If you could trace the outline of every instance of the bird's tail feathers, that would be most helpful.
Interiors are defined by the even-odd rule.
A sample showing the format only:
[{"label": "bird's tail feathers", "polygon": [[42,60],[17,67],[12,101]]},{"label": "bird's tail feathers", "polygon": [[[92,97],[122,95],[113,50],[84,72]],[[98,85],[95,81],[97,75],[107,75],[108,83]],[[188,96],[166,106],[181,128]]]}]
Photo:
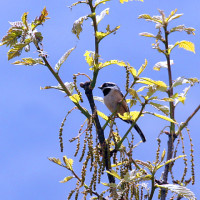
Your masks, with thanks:
[{"label": "bird's tail feathers", "polygon": [[[146,142],[146,139],[143,133],[137,124],[135,124],[134,127],[136,131],[137,131],[141,138],[143,142]],[[123,120],[126,122],[132,124],[133,122],[134,121],[128,120]]]}]

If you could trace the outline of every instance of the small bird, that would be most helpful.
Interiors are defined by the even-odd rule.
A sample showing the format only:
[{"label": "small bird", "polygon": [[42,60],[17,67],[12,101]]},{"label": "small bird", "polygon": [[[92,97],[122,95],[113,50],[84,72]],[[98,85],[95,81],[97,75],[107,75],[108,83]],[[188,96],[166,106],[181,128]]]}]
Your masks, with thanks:
[{"label": "small bird", "polygon": [[[117,108],[117,112],[118,113],[122,115],[126,112],[129,112],[129,109],[127,104],[125,100],[123,100],[123,96],[122,92],[121,92],[119,87],[114,83],[110,82],[105,82],[107,83],[103,83],[100,87],[97,88],[101,89],[104,95],[104,102],[108,109],[113,113]],[[135,124],[134,127],[136,131],[137,131],[141,138],[143,142],[147,141],[143,133],[137,124]],[[133,121],[129,120],[122,120],[128,123],[133,123]],[[119,105],[118,110],[117,107],[118,105]]]}]

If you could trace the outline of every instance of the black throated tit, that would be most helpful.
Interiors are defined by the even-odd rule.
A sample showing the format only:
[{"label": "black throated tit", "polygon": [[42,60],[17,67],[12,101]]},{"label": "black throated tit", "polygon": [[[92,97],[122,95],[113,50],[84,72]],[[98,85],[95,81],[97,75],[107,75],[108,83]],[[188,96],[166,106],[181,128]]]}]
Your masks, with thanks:
[{"label": "black throated tit", "polygon": [[[108,109],[113,113],[117,109],[117,113],[121,114],[122,116],[125,112],[129,112],[129,109],[127,104],[125,100],[123,100],[123,96],[122,92],[121,92],[119,87],[114,83],[110,82],[106,82],[99,87],[97,88],[101,89],[104,95],[104,102]],[[141,138],[143,142],[147,141],[143,133],[137,124],[135,124],[134,127],[136,131],[137,131]],[[124,120],[125,122],[133,124],[131,123],[134,123],[130,120]],[[117,107],[117,105],[118,106],[118,110]]]}]

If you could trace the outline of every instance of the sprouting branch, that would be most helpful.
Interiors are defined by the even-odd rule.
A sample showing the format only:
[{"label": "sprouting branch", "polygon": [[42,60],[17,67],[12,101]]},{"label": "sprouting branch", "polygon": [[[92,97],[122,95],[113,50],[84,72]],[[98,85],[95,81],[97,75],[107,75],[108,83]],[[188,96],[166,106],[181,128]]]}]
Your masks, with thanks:
[{"label": "sprouting branch", "polygon": [[[56,73],[49,63],[45,56],[42,56],[42,58],[45,64],[46,67],[47,65],[47,67],[56,79],[64,91],[68,96],[71,96],[71,94],[63,82],[58,74],[59,73]],[[89,120],[91,116],[90,115],[87,111],[83,108],[82,107],[79,103],[73,102],[82,113],[83,113]],[[41,50],[37,42],[34,42],[35,45],[38,51],[42,51]]]}]

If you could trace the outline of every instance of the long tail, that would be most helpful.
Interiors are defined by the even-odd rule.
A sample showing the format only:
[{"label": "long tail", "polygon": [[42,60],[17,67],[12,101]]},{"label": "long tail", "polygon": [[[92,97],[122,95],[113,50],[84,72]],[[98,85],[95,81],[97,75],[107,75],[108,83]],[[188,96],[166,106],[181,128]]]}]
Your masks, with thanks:
[{"label": "long tail", "polygon": [[[136,131],[137,131],[141,138],[143,142],[146,142],[146,139],[143,133],[137,124],[135,124],[134,127]],[[122,120],[128,123],[131,123],[132,125],[133,122],[129,120]]]}]

